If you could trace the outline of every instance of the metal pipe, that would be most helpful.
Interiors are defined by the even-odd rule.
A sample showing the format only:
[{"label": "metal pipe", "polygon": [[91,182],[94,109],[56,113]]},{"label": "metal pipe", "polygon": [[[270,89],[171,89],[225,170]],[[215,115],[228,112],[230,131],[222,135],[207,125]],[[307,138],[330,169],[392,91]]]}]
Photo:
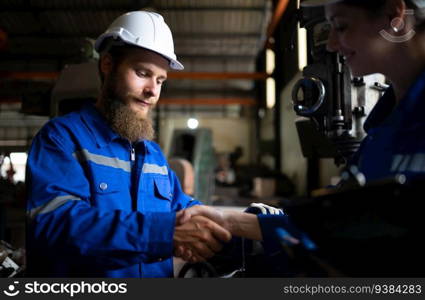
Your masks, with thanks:
[{"label": "metal pipe", "polygon": [[265,48],[271,48],[271,45],[270,40],[272,37],[283,15],[286,10],[289,3],[289,0],[279,0],[276,6],[275,7],[272,18],[267,29],[267,36]]},{"label": "metal pipe", "polygon": [[253,98],[161,98],[158,103],[160,105],[213,105],[211,106],[218,105],[233,105],[252,106],[256,105],[257,101]]}]

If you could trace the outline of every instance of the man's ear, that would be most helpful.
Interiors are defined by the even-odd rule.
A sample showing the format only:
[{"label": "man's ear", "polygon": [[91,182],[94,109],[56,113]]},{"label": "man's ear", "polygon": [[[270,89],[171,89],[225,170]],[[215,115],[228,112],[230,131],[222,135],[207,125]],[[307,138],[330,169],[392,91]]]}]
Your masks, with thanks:
[{"label": "man's ear", "polygon": [[396,32],[400,32],[404,30],[406,30],[406,25],[408,22],[408,16],[407,11],[408,9],[406,5],[404,0],[388,0],[386,6],[386,12],[388,17],[389,17],[391,28],[392,29]]},{"label": "man's ear", "polygon": [[112,71],[113,67],[113,60],[110,54],[109,53],[105,53],[107,54],[102,55],[100,59],[100,70],[105,77],[109,75]]}]

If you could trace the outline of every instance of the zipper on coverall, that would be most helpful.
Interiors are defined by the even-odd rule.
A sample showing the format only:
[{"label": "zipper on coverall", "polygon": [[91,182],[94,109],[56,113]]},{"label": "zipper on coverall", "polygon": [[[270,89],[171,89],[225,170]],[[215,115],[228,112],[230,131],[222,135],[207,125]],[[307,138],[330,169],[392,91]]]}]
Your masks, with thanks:
[{"label": "zipper on coverall", "polygon": [[[131,144],[130,154],[131,170],[131,187],[130,194],[131,192],[132,209],[133,211],[137,211],[137,204],[138,184],[138,170],[136,161],[136,157],[135,148],[133,144]],[[139,277],[142,277],[143,273],[142,272],[142,263],[139,263]]]}]

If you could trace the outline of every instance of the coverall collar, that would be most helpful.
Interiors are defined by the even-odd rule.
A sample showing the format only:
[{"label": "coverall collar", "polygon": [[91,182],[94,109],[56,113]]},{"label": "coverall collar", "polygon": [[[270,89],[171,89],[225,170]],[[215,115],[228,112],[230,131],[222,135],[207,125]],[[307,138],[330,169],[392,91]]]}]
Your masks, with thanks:
[{"label": "coverall collar", "polygon": [[418,122],[422,122],[423,116],[423,112],[422,108],[423,104],[423,98],[421,95],[425,94],[425,69],[422,73],[411,86],[403,98],[398,104],[396,101],[395,95],[392,85],[379,100],[369,115],[364,124],[364,128],[366,132],[373,128],[381,125],[388,121],[391,117],[396,110],[402,112],[397,114],[398,117],[404,119],[411,119],[406,123],[412,123],[413,118],[417,119]]},{"label": "coverall collar", "polygon": [[[82,118],[88,129],[91,133],[96,144],[100,149],[108,145],[113,141],[117,139],[121,139],[124,140],[119,134],[112,130],[106,120],[96,108],[93,103],[86,103],[83,107],[81,111]],[[148,153],[152,151],[150,144],[144,140],[140,140],[132,144],[136,147],[141,144],[144,145]]]},{"label": "coverall collar", "polygon": [[101,114],[95,107],[93,103],[88,103],[83,106],[81,111],[81,115],[83,120],[91,133],[98,147],[101,148],[106,146],[114,140],[121,138],[118,134],[111,129],[106,120]]}]

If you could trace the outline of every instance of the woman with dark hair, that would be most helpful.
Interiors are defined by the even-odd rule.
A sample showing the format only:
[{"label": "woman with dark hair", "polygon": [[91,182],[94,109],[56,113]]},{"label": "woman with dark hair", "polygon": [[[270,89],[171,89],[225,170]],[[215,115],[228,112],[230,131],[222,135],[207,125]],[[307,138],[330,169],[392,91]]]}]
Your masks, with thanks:
[{"label": "woman with dark hair", "polygon": [[368,181],[382,179],[398,174],[403,174],[409,179],[425,175],[425,122],[423,116],[425,107],[425,0],[378,0],[370,1],[362,0],[318,1],[312,0],[302,2],[302,6],[325,5],[326,17],[331,26],[327,50],[337,52],[342,55],[354,76],[362,76],[374,73],[383,73],[392,84],[371,112],[364,126],[367,135],[355,157],[351,163],[357,165]]},{"label": "woman with dark hair", "polygon": [[[383,73],[392,84],[373,109],[364,125],[367,135],[351,163],[363,173],[367,182],[388,178],[402,173],[407,180],[425,177],[425,9],[425,0],[308,0],[300,2],[302,7],[325,6],[326,17],[331,26],[327,47],[329,51],[336,52],[343,56],[354,77],[377,73]],[[224,225],[232,234],[262,240],[268,243],[279,240],[276,235],[277,228],[284,228],[286,242],[295,244],[303,241],[303,236],[292,226],[286,215],[272,215],[260,214],[256,216],[242,213],[228,212],[215,213],[208,207],[196,206],[185,211],[182,219],[198,214],[207,216]],[[365,270],[355,275],[422,275],[425,271],[417,268],[424,263],[415,260],[420,256],[414,255],[420,250],[407,249],[408,245],[393,245],[382,252],[383,268],[379,270]],[[412,254],[408,260],[406,251]],[[397,253],[400,247],[405,249]],[[405,255],[400,259],[402,251]],[[359,259],[352,256],[353,260]]]}]

